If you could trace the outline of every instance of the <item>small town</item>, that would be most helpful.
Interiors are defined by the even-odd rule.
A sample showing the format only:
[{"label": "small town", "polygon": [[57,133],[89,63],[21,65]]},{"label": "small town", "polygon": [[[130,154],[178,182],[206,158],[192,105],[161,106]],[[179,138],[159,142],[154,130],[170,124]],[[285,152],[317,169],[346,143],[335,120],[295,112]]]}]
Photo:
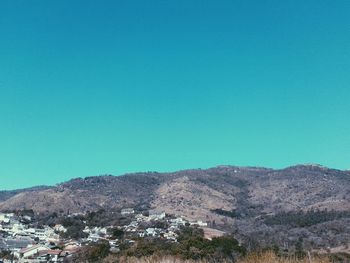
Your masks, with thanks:
[{"label": "small town", "polygon": [[[29,263],[56,262],[67,262],[85,246],[103,241],[109,243],[109,249],[111,253],[117,253],[120,251],[119,246],[122,241],[118,238],[123,234],[123,242],[134,243],[136,238],[160,238],[169,242],[177,242],[177,232],[181,226],[189,225],[203,227],[207,226],[207,223],[200,220],[191,222],[180,216],[171,216],[162,211],[150,210],[145,213],[135,213],[134,208],[124,208],[117,214],[125,219],[127,223],[123,225],[106,226],[102,227],[98,226],[90,227],[83,221],[85,227],[78,233],[77,238],[71,238],[67,233],[70,229],[63,224],[56,224],[52,226],[45,225],[35,226],[35,220],[27,215],[19,215],[13,212],[9,213],[0,213],[0,263],[7,263],[12,262]],[[80,218],[87,214],[81,213],[77,213],[67,216],[67,219],[74,218]]]}]

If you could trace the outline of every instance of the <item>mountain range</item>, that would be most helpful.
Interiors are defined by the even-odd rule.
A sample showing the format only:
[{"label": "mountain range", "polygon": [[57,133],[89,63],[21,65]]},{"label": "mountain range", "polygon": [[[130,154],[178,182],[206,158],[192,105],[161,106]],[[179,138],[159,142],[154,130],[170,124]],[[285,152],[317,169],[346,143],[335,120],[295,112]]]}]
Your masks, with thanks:
[{"label": "mountain range", "polygon": [[[286,214],[290,215],[312,211],[332,211],[342,215],[350,211],[350,172],[329,168],[319,165],[298,165],[281,169],[275,169],[256,167],[244,167],[223,165],[207,169],[194,169],[168,173],[149,172],[128,174],[120,176],[107,175],[73,179],[69,181],[50,187],[43,186],[26,189],[0,192],[0,210],[12,210],[31,209],[38,213],[58,213],[62,214],[101,210],[116,210],[128,207],[132,207],[138,210],[156,209],[171,214],[180,215],[190,220],[201,220],[209,223],[211,227],[215,227],[227,231],[236,232],[243,240],[259,235],[267,242],[281,243],[284,238],[293,239],[298,231],[308,232],[303,234],[309,241],[322,243],[331,241],[324,241],[318,231],[326,226],[328,236],[338,238],[332,241],[333,246],[350,244],[350,220],[350,216],[334,216],[328,220],[305,226],[297,226],[290,224],[268,224],[266,220]],[[288,230],[278,235],[272,234],[281,231],[281,227]],[[334,229],[334,224],[338,226],[342,225],[345,229]],[[330,231],[325,224],[333,223]],[[332,230],[341,232],[341,234],[331,234]],[[280,237],[289,232],[289,237]],[[313,232],[309,230],[318,226]],[[292,235],[290,231],[297,231]]]}]

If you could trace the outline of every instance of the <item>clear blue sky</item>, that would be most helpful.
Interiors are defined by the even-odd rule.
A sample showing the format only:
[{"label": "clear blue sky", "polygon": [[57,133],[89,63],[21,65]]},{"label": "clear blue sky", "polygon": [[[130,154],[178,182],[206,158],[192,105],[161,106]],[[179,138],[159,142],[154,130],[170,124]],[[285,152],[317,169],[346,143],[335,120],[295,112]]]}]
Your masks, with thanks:
[{"label": "clear blue sky", "polygon": [[203,0],[97,1],[80,0],[38,1],[1,0],[0,5],[0,177],[2,190],[41,184],[54,184],[71,178],[105,174],[118,174],[135,171],[170,171],[187,168],[204,168],[221,164],[266,166],[278,168],[298,163],[312,162],[342,169],[350,168],[350,1],[311,0],[271,1],[251,0],[207,1]]}]

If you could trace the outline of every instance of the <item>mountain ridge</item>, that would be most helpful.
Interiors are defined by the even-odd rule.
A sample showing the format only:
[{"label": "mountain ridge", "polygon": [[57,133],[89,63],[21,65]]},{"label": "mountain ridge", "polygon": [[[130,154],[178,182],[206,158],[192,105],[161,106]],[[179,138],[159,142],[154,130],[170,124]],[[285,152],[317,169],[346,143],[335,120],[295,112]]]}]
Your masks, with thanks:
[{"label": "mountain ridge", "polygon": [[[283,169],[275,169],[259,167],[248,167],[223,165],[205,169],[191,169],[165,173],[151,172],[126,174],[121,176],[106,175],[72,179],[52,187],[16,192],[12,195],[7,195],[7,199],[0,199],[0,211],[31,209],[38,214],[57,214],[61,216],[74,213],[82,213],[101,210],[110,211],[119,211],[123,208],[134,208],[138,213],[152,209],[183,217],[191,221],[201,220],[211,227],[227,232],[234,232],[238,238],[246,243],[253,244],[256,240],[263,245],[295,243],[301,234],[311,246],[316,242],[318,247],[350,245],[350,185],[350,172],[317,165],[292,165]],[[300,226],[295,224],[306,221],[306,226]]]},{"label": "mountain ridge", "polygon": [[[48,206],[39,207],[38,203],[44,203],[40,196],[56,203],[64,197],[59,194],[66,193],[64,200],[71,204],[72,211],[83,211],[87,209],[107,208],[112,199],[121,201],[125,204],[136,205],[138,202],[137,198],[145,195],[141,193],[146,189],[150,197],[159,192],[162,184],[175,182],[181,178],[183,186],[190,183],[202,181],[202,187],[206,186],[213,190],[221,191],[217,185],[213,188],[214,184],[211,179],[217,180],[229,185],[229,192],[242,190],[243,184],[256,184],[255,190],[251,187],[247,191],[251,194],[255,194],[258,187],[263,192],[265,187],[268,194],[270,184],[277,180],[282,176],[289,175],[293,177],[283,183],[286,185],[291,184],[293,180],[304,180],[305,185],[299,182],[301,188],[310,187],[312,183],[312,176],[320,180],[324,180],[327,175],[332,175],[334,180],[343,180],[349,176],[349,172],[313,164],[299,164],[281,169],[276,169],[252,166],[244,166],[222,165],[206,169],[189,169],[172,172],[163,173],[155,172],[148,172],[128,173],[120,176],[108,175],[81,177],[71,179],[53,186],[44,186],[18,190],[0,192],[6,194],[0,197],[0,209],[21,209],[32,209],[39,212],[44,211]],[[30,200],[34,198],[32,204],[21,198],[22,196]],[[55,207],[50,204],[48,205],[53,207],[47,211],[55,210]],[[89,192],[91,196],[84,196],[85,192]],[[78,202],[74,205],[72,202],[74,198]],[[79,206],[79,201],[82,201],[85,205]],[[88,200],[79,200],[80,197],[89,199]],[[242,184],[241,188],[234,185],[236,184]],[[128,188],[129,196],[124,190]],[[148,197],[149,205],[153,204]],[[275,184],[276,189],[282,187]],[[324,182],[322,187],[327,188]],[[68,196],[73,199],[70,202]],[[115,208],[118,206],[112,205],[111,207]],[[297,188],[294,192],[298,192]],[[184,180],[185,177],[189,179]]]},{"label": "mountain ridge", "polygon": [[[202,170],[206,170],[216,168],[229,168],[252,169],[262,169],[279,171],[280,170],[285,170],[290,168],[303,167],[314,167],[325,168],[331,170],[335,170],[344,172],[350,174],[350,169],[341,169],[328,167],[320,164],[314,163],[301,163],[294,165],[288,166],[281,168],[275,168],[260,166],[248,166],[230,165],[222,164],[207,168],[202,168],[182,169],[174,171],[166,172],[151,171],[143,172],[131,172],[125,173],[118,175],[108,174],[92,175],[84,177],[74,177],[65,181],[52,184],[39,185],[35,185],[27,187],[10,189],[0,189],[0,193],[11,192],[21,192],[35,190],[42,188],[50,188],[76,180],[81,179],[109,176],[117,177],[119,176],[138,175],[144,175],[149,173],[158,174],[169,174],[178,172],[191,171]],[[1,201],[1,196],[0,199]]]}]

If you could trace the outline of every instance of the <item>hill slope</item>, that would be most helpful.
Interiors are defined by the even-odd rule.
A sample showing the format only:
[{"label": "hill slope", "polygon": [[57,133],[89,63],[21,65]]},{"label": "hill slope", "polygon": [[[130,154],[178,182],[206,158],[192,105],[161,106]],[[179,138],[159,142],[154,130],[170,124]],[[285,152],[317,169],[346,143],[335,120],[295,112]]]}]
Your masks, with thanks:
[{"label": "hill slope", "polygon": [[51,188],[35,189],[13,193],[0,199],[0,210],[31,209],[37,212],[55,212],[66,213],[92,211],[100,209],[113,210],[125,207],[133,207],[140,210],[144,210],[152,208],[183,216],[191,220],[202,220],[208,222],[209,226],[225,231],[234,232],[239,239],[250,246],[255,246],[257,240],[260,245],[268,246],[272,244],[287,246],[296,242],[301,235],[304,239],[304,245],[311,248],[342,247],[350,244],[350,173],[315,165],[298,165],[279,170],[255,167],[220,166],[208,169],[187,170],[171,173],[139,173],[120,176],[100,176],[74,179]]},{"label": "hill slope", "polygon": [[280,170],[275,170],[263,168],[247,167],[221,166],[204,170],[188,170],[171,173],[139,173],[120,176],[100,176],[74,179],[51,188],[35,188],[12,193],[0,199],[0,209],[32,209],[38,212],[53,212],[61,209],[72,212],[79,212],[104,208],[120,208],[128,206],[151,206],[161,209],[176,211],[180,214],[188,214],[189,210],[202,210],[203,215],[213,209],[235,209],[255,213],[272,213],[283,211],[314,208],[344,210],[350,209],[350,172],[331,169],[314,165],[299,165]]}]

